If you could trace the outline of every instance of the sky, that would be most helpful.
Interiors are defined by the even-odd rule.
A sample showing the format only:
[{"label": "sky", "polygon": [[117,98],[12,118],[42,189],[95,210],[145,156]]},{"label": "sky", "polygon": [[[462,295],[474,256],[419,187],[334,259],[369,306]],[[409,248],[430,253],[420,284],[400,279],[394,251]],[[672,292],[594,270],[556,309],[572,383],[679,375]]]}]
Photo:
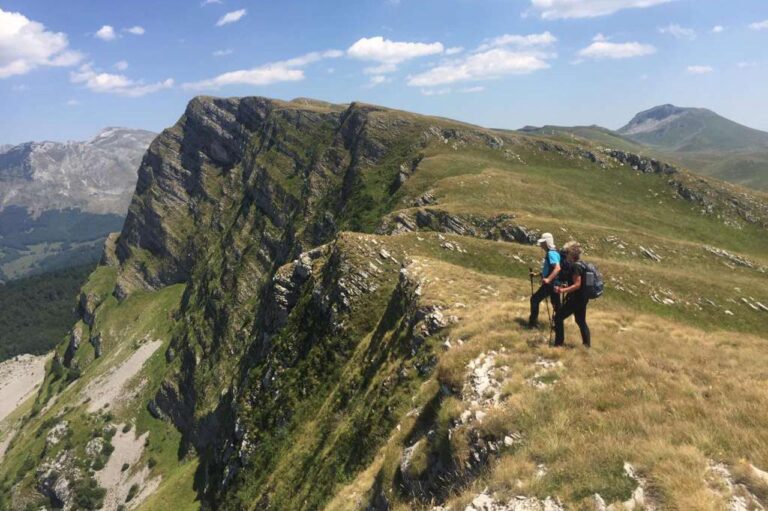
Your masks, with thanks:
[{"label": "sky", "polygon": [[0,144],[14,144],[29,140],[85,140],[109,125],[160,131],[176,122],[194,95],[235,96],[257,95],[283,99],[309,97],[339,103],[358,101],[451,118],[495,128],[519,128],[526,125],[601,125],[616,130],[639,111],[664,103],[708,108],[745,125],[768,131],[768,0],[243,0],[0,0]]}]

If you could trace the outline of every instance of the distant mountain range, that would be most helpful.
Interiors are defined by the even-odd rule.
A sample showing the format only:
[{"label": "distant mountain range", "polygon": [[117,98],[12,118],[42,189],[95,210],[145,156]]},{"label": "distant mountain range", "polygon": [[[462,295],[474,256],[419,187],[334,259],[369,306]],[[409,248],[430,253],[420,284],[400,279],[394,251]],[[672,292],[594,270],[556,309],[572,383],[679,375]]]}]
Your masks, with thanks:
[{"label": "distant mountain range", "polygon": [[768,190],[768,133],[745,126],[725,118],[710,110],[702,108],[685,108],[667,104],[640,112],[625,126],[616,131],[596,126],[563,127],[559,126],[526,127],[521,130],[551,136],[578,137],[619,149],[645,153],[670,160],[695,172],[761,190]]},{"label": "distant mountain range", "polygon": [[100,252],[104,237],[110,232],[120,229],[137,180],[137,172],[142,156],[156,135],[150,131],[107,127],[90,140],[81,142],[28,142],[13,146],[7,145],[0,146],[0,281],[55,268],[66,267],[95,260]]}]

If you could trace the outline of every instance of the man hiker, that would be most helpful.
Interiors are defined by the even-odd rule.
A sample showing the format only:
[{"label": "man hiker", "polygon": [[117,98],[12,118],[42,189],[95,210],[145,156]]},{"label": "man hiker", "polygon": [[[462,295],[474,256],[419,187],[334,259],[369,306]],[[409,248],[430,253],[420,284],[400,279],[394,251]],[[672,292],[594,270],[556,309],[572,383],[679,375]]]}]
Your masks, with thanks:
[{"label": "man hiker", "polygon": [[555,334],[554,346],[559,347],[564,346],[564,320],[573,314],[580,331],[583,345],[588,349],[591,345],[590,331],[586,321],[586,313],[589,300],[585,283],[587,270],[587,266],[580,261],[582,251],[578,242],[569,242],[563,247],[566,255],[567,265],[570,270],[563,280],[567,280],[568,284],[562,284],[554,288],[555,293],[568,293],[565,302],[554,314]]},{"label": "man hiker", "polygon": [[552,233],[544,233],[537,243],[545,253],[543,260],[541,274],[531,272],[530,278],[540,275],[542,277],[540,286],[536,292],[532,294],[530,301],[530,315],[528,324],[530,328],[534,328],[538,327],[538,318],[540,302],[547,299],[551,300],[552,305],[555,312],[560,309],[560,295],[554,292],[555,281],[561,269],[560,262],[560,255],[556,249]]}]

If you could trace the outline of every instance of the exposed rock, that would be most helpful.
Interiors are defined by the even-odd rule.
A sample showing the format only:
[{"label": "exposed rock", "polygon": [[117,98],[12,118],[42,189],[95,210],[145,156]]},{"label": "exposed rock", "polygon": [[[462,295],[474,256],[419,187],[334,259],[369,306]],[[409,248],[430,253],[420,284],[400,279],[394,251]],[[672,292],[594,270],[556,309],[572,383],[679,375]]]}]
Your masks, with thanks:
[{"label": "exposed rock", "polygon": [[94,354],[95,358],[100,358],[102,355],[102,350],[103,348],[102,343],[102,339],[101,334],[97,334],[90,337],[89,342],[93,346],[94,350]]},{"label": "exposed rock", "polygon": [[624,462],[624,471],[626,476],[635,481],[637,486],[628,500],[619,504],[612,504],[606,507],[604,499],[598,494],[594,494],[594,499],[595,511],[634,511],[638,510],[649,511],[655,511],[659,509],[655,502],[651,499],[647,493],[647,481],[639,475],[633,466],[629,462]]},{"label": "exposed rock", "polygon": [[711,460],[709,464],[710,486],[711,491],[727,502],[728,506],[728,511],[764,511],[765,507],[761,503],[759,499],[743,484],[735,482],[731,473],[726,465]]},{"label": "exposed rock", "polygon": [[662,258],[662,257],[655,253],[652,249],[646,248],[642,246],[639,246],[640,252],[648,258],[656,262],[661,262]]},{"label": "exposed rock", "polygon": [[59,453],[53,461],[46,461],[40,464],[36,472],[37,488],[42,494],[49,498],[55,507],[64,511],[68,511],[74,507],[74,499],[73,484],[80,476],[80,472],[75,466],[73,454],[66,450]]},{"label": "exposed rock", "polygon": [[[482,493],[473,499],[470,505],[467,506],[464,511],[564,511],[565,509],[559,501],[550,497],[543,500],[533,497],[517,496],[504,503],[499,501],[486,493]],[[432,508],[434,510],[439,508]]]},{"label": "exposed rock", "polygon": [[69,338],[69,342],[63,358],[63,366],[70,368],[73,360],[81,344],[83,334],[80,325],[76,324],[70,331]]},{"label": "exposed rock", "polygon": [[643,157],[638,155],[617,150],[608,150],[607,154],[623,165],[627,165],[636,170],[646,173],[665,174],[674,174],[679,171],[673,166],[657,160]]},{"label": "exposed rock", "polygon": [[53,426],[49,431],[46,436],[46,447],[58,445],[61,441],[67,434],[69,430],[69,425],[68,421],[62,421]]},{"label": "exposed rock", "polygon": [[28,142],[0,151],[0,179],[3,183],[0,193],[0,202],[3,206],[18,205],[38,214],[43,211],[75,208],[95,213],[107,213],[124,214],[132,195],[136,180],[136,170],[143,154],[157,134],[147,131],[122,128],[106,128],[89,141],[51,142]]}]

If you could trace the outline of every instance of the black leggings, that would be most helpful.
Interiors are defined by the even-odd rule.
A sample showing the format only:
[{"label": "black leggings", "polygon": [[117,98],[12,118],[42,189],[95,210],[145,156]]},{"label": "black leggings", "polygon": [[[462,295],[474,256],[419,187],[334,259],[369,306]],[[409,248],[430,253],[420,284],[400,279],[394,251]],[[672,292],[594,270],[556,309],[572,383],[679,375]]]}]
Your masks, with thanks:
[{"label": "black leggings", "polygon": [[590,331],[586,321],[586,316],[588,299],[575,296],[569,296],[561,308],[556,312],[554,321],[555,325],[555,346],[562,346],[564,343],[564,320],[573,314],[581,333],[582,341],[585,346],[590,346],[591,342]]},{"label": "black leggings", "polygon": [[533,326],[538,323],[538,319],[540,302],[548,298],[550,299],[555,313],[560,307],[560,295],[554,292],[554,286],[551,284],[544,284],[542,283],[539,289],[531,296],[530,303],[530,312],[529,325]]}]

